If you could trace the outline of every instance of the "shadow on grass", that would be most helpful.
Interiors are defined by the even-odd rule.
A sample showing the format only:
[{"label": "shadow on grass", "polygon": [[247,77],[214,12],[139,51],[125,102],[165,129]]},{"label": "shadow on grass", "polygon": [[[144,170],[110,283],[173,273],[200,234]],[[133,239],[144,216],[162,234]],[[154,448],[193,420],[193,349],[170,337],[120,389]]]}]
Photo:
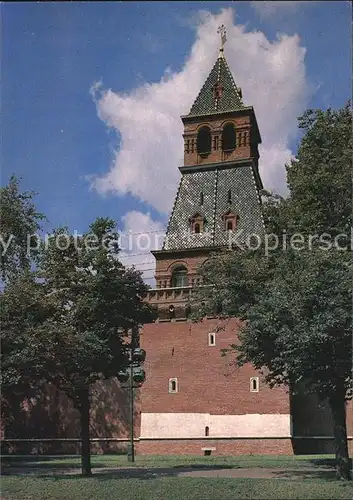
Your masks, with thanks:
[{"label": "shadow on grass", "polygon": [[[58,468],[58,473],[50,473],[37,471],[34,478],[47,479],[52,481],[89,479],[100,480],[114,479],[118,480],[125,479],[134,479],[147,480],[165,477],[177,477],[182,472],[189,472],[195,470],[195,469],[189,467],[184,469],[162,468],[126,469],[111,469],[96,473],[89,477],[81,475],[79,469],[74,473],[68,474]],[[2,471],[2,476],[33,477],[33,474],[12,473],[9,469],[8,471]]]},{"label": "shadow on grass", "polygon": [[[20,468],[31,470],[35,469],[39,471],[42,469],[46,470],[51,469],[74,469],[80,467],[80,463],[76,461],[72,462],[57,463],[57,459],[55,459],[55,463],[50,463],[49,461],[45,464],[34,461],[16,461],[16,463],[11,462],[11,463],[2,462],[2,474],[6,473],[7,475],[11,474],[11,469],[16,469]],[[98,464],[93,467],[99,468],[105,466],[102,464]],[[42,462],[42,459],[39,460]]]},{"label": "shadow on grass", "polygon": [[[1,464],[2,470],[5,470],[9,473],[13,469],[21,468],[28,469],[38,469],[39,471],[42,469],[68,469],[79,468],[81,465],[81,459],[80,455],[72,455],[54,456],[36,455],[32,457],[27,456],[25,457],[14,456],[8,457],[1,457]],[[94,463],[94,455],[92,455],[92,467],[99,468],[108,467],[106,463],[104,463],[104,455],[99,455],[99,457],[103,457],[103,462]],[[121,456],[126,456],[126,454],[119,455],[115,454],[117,457],[117,462]]]},{"label": "shadow on grass", "polygon": [[[108,469],[94,473],[92,477],[99,478],[106,478],[129,479],[133,478],[144,479],[153,479],[166,476],[172,477],[177,476],[184,472],[195,472],[196,469],[213,471],[239,468],[234,465],[229,466],[225,465],[199,464],[191,464],[193,465],[161,467],[133,467],[129,468],[117,467],[92,466],[93,469],[103,468]],[[80,472],[80,468],[76,463],[72,468],[67,465],[64,468],[59,465],[48,467],[46,465],[35,467],[33,465],[29,467],[23,467],[3,469],[2,476],[32,476],[43,478],[50,478],[54,479],[61,478],[79,478],[83,477]],[[66,472],[66,469],[71,469],[71,472]]]},{"label": "shadow on grass", "polygon": [[23,456],[9,455],[1,458],[1,464],[27,463],[47,461],[49,462],[54,460],[57,461],[71,459],[77,459],[81,457],[78,455],[43,455]]},{"label": "shadow on grass", "polygon": [[[151,467],[141,468],[111,468],[94,472],[91,477],[82,476],[78,467],[69,472],[59,468],[55,471],[45,470],[28,471],[17,472],[9,470],[3,472],[3,476],[32,477],[40,479],[47,479],[51,481],[89,479],[93,479],[97,481],[132,479],[145,480],[157,479],[184,476],[184,473],[194,473],[188,477],[208,477],[213,478],[218,476],[217,472],[226,469],[231,470],[237,467],[219,466],[200,464],[199,471],[207,471],[207,476],[197,476],[197,463],[190,466],[180,467],[161,467],[155,468]],[[252,479],[274,479],[293,480],[301,482],[308,480],[316,480],[328,482],[337,482],[335,469],[309,469],[305,470],[293,469],[279,470],[281,469],[268,469],[268,476],[262,476],[252,475],[250,468],[248,473],[243,476],[237,474],[233,476],[230,474],[222,477],[234,478],[238,480],[247,478]],[[242,468],[237,468],[239,472]],[[353,483],[348,483],[352,487]]]},{"label": "shadow on grass", "polygon": [[[176,468],[163,468],[153,469],[149,468],[143,469],[120,469],[103,471],[95,474],[89,477],[83,476],[79,473],[69,475],[64,473],[50,474],[38,474],[35,477],[41,480],[47,480],[53,483],[58,483],[69,480],[76,482],[82,480],[94,480],[94,482],[104,482],[114,480],[119,481],[132,479],[146,481],[165,478],[178,477],[181,472],[194,472],[195,468],[189,467],[184,469]],[[345,485],[352,491],[353,482],[341,482],[336,480],[335,471],[308,471],[288,470],[286,471],[278,471],[275,476],[266,478],[260,478],[263,480],[288,480],[298,482],[315,481],[319,481],[323,483],[331,483]],[[247,480],[253,480],[257,477],[246,477],[238,477],[232,478],[238,481]],[[193,476],[195,480],[199,476]],[[227,479],[232,479],[229,475]],[[210,479],[216,477],[210,476]]]},{"label": "shadow on grass", "polygon": [[[336,466],[336,462],[335,458],[325,458],[323,459],[310,459],[307,461],[311,463],[315,466],[322,467],[330,467],[335,468]],[[351,457],[349,460],[350,468],[352,468],[353,461]]]},{"label": "shadow on grass", "polygon": [[[92,468],[97,470],[92,477],[99,480],[112,479],[154,479],[164,477],[175,477],[184,472],[207,471],[217,471],[223,469],[249,469],[258,468],[259,464],[237,462],[233,456],[234,462],[222,461],[222,457],[217,463],[203,463],[199,462],[191,463],[172,464],[165,463],[163,467],[152,464],[131,463],[128,467],[120,464],[118,456],[116,465],[112,461],[108,464],[104,462],[104,455],[101,455],[102,462],[92,460]],[[80,473],[80,457],[76,455],[46,456],[41,455],[32,457],[16,456],[2,458],[2,476],[27,476],[45,478],[53,480],[68,479],[79,479],[83,477]],[[303,463],[301,468],[291,464],[280,466],[272,464],[263,467],[273,471],[274,477],[282,479],[311,479],[336,481],[335,458],[310,458]],[[350,463],[352,468],[352,459]]]}]

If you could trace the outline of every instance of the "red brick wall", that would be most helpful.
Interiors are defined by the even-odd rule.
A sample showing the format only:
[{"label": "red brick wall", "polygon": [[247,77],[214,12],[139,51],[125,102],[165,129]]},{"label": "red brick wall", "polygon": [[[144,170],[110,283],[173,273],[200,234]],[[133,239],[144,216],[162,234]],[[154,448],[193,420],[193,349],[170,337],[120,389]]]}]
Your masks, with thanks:
[{"label": "red brick wall", "polygon": [[[175,440],[170,439],[162,440],[141,440],[137,445],[136,449],[138,454],[153,455],[161,455],[165,454],[174,455],[204,455],[202,448],[217,448],[210,453],[219,456],[234,455],[245,455],[249,454],[258,455],[282,455],[305,454],[320,454],[329,453],[334,454],[334,444],[333,439],[317,440],[303,440],[299,443],[295,442],[300,440],[282,439],[274,439],[225,439]],[[348,443],[349,455],[353,455],[353,440],[349,439]]]},{"label": "red brick wall", "polygon": [[166,454],[166,449],[170,455],[177,454],[205,455],[203,448],[217,448],[210,454],[224,456],[229,455],[258,454],[289,455],[293,455],[293,449],[291,439],[233,439],[225,440],[201,439],[199,440],[142,440],[138,443],[137,448],[138,453],[143,454],[151,454],[161,455]]},{"label": "red brick wall", "polygon": [[[208,334],[222,324],[214,319],[207,319],[200,323],[181,322],[156,323],[143,326],[141,333],[141,346],[148,352],[145,364],[146,378],[142,391],[142,411],[154,413],[165,412],[195,412],[217,414],[236,414],[261,413],[290,414],[289,397],[284,388],[271,389],[260,381],[260,389],[258,393],[250,393],[250,377],[259,375],[250,364],[239,369],[229,365],[231,358],[221,356],[220,349],[225,348],[236,341],[236,334],[239,323],[235,318],[223,323],[226,329],[216,332],[216,346],[208,346]],[[175,394],[168,394],[168,380],[177,377],[179,392]]]}]

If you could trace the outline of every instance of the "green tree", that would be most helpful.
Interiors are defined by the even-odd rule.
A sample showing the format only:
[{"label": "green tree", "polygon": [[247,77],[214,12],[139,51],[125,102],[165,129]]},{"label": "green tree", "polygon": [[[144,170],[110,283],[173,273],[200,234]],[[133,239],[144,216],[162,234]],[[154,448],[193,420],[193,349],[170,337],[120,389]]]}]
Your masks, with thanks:
[{"label": "green tree", "polygon": [[304,133],[295,159],[287,167],[287,181],[290,193],[289,198],[289,228],[293,230],[299,230],[304,233],[322,233],[326,232],[333,236],[340,233],[350,233],[352,222],[352,140],[352,110],[349,103],[341,109],[335,110],[308,110],[299,119],[299,127]]},{"label": "green tree", "polygon": [[[204,304],[198,314],[199,318],[212,311],[221,310],[224,316],[237,316],[245,322],[239,336],[239,344],[230,346],[228,353],[234,353],[237,365],[249,362],[262,372],[270,385],[286,384],[292,387],[299,383],[305,383],[307,391],[317,393],[320,398],[328,400],[333,417],[338,477],[348,479],[350,475],[345,414],[345,402],[352,397],[352,348],[351,337],[352,315],[352,265],[349,237],[352,209],[351,205],[352,193],[351,177],[352,157],[351,111],[349,105],[338,111],[309,110],[299,120],[299,126],[305,131],[296,157],[286,168],[290,193],[286,199],[265,192],[263,208],[268,233],[279,236],[279,247],[268,254],[261,247],[258,251],[228,252],[213,256],[201,270],[205,287],[200,288],[195,300]],[[290,238],[295,232],[302,235],[305,249],[292,250]],[[339,249],[333,239],[339,235],[339,245],[346,244],[346,249]],[[318,238],[326,232],[326,244]],[[282,245],[287,235],[287,251]]]},{"label": "green tree", "polygon": [[[10,294],[10,289],[2,296],[3,309],[5,309],[3,329],[7,332],[5,350],[6,364],[3,376],[10,388],[12,383],[33,380],[33,384],[52,383],[70,397],[80,414],[81,426],[81,437],[82,475],[91,475],[89,428],[90,403],[89,390],[91,384],[99,380],[116,376],[126,366],[128,359],[127,352],[128,346],[126,334],[131,327],[154,319],[154,312],[144,301],[148,288],[137,270],[125,268],[118,259],[117,246],[118,236],[114,229],[116,223],[109,219],[98,219],[90,227],[89,233],[77,238],[63,228],[56,231],[43,246],[38,264],[37,280],[28,286],[30,307],[41,312],[35,321],[27,315],[28,307],[23,298],[14,293]],[[19,306],[18,321],[13,325],[13,314]],[[16,343],[15,338],[17,330],[22,332],[20,344]],[[31,354],[26,360],[26,352]]]},{"label": "green tree", "polygon": [[117,376],[120,370],[126,366],[128,359],[127,353],[126,332],[134,326],[154,320],[154,313],[144,300],[149,287],[143,282],[140,271],[125,268],[117,258],[118,244],[118,235],[115,231],[115,222],[109,219],[97,219],[82,238],[75,238],[64,230],[57,230],[42,256],[41,269],[47,300],[54,303],[55,314],[42,325],[42,332],[49,336],[48,342],[56,344],[53,354],[54,365],[47,368],[52,382],[72,399],[81,416],[82,462],[83,475],[91,474],[89,444],[89,386],[99,379]]},{"label": "green tree", "polygon": [[[0,294],[1,328],[1,418],[6,427],[13,428],[13,424],[17,424],[23,415],[22,404],[25,398],[29,398],[37,395],[46,372],[42,362],[43,348],[43,343],[36,330],[53,312],[44,306],[44,287],[36,281],[32,272],[28,271],[12,277],[6,286],[4,292]],[[12,437],[20,437],[16,435]]]},{"label": "green tree", "polygon": [[[31,253],[27,250],[32,241],[32,235],[39,233],[42,228],[41,223],[45,220],[45,216],[37,211],[34,203],[35,193],[20,190],[20,180],[13,175],[5,187],[0,188],[0,274],[1,291],[0,295],[2,338],[1,365],[2,369],[1,402],[1,415],[3,422],[13,419],[18,421],[18,416],[21,412],[21,404],[25,396],[33,394],[35,390],[34,385],[35,349],[20,349],[26,345],[25,333],[31,324],[35,325],[41,321],[44,313],[39,306],[42,289],[35,284],[34,276],[31,270],[35,264],[39,254],[35,247]],[[25,377],[20,377],[18,360],[22,357],[25,364],[31,367],[31,371],[23,372]]]},{"label": "green tree", "polygon": [[30,253],[27,249],[33,241],[33,235],[38,234],[41,229],[41,223],[45,220],[45,216],[37,211],[33,201],[35,194],[34,192],[24,191],[20,191],[20,181],[12,175],[7,186],[0,188],[0,263],[1,279],[6,281],[12,276],[24,270],[29,269],[34,260],[38,255],[38,250],[34,247]]}]

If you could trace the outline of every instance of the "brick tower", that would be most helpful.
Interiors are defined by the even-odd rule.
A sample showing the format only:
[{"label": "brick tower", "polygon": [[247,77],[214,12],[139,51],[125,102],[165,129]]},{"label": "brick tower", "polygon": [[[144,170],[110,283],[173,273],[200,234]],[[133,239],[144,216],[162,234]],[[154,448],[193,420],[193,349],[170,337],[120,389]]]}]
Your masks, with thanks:
[{"label": "brick tower", "polygon": [[147,376],[141,395],[141,422],[139,448],[140,453],[184,453],[203,454],[270,453],[291,453],[291,423],[288,394],[282,389],[268,389],[251,365],[237,369],[229,366],[229,360],[221,357],[220,350],[235,342],[239,323],[236,318],[229,320],[220,331],[217,318],[208,318],[198,324],[190,323],[188,300],[194,286],[198,285],[198,267],[203,264],[211,252],[228,246],[232,236],[237,234],[239,243],[253,233],[262,235],[264,231],[259,191],[262,187],[258,169],[260,135],[253,107],[244,105],[240,88],[236,85],[226,60],[222,43],[219,55],[189,114],[181,117],[184,127],[184,165],[179,167],[181,178],[162,249],[152,252],[156,259],[156,288],[149,292],[149,302],[158,309],[158,320],[153,324],[145,325],[141,333],[141,345],[147,352],[146,370]]}]

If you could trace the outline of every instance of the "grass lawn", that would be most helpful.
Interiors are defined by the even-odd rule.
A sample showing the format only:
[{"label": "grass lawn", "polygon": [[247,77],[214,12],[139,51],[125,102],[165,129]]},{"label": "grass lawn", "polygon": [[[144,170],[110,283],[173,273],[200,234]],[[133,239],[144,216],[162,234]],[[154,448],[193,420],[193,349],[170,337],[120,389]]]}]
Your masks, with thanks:
[{"label": "grass lawn", "polygon": [[[128,462],[126,455],[92,455],[91,459],[92,467],[124,467],[128,466],[145,467],[187,467],[207,465],[223,466],[227,468],[249,468],[253,467],[270,468],[290,468],[335,467],[335,459],[334,455],[309,455],[287,456],[265,455],[217,456],[173,455],[160,456],[156,455],[147,456],[143,455],[137,455],[134,463]],[[6,467],[10,466],[17,467],[56,468],[62,469],[80,467],[80,456],[76,455],[50,456],[17,456],[12,455],[1,457],[1,465]]]},{"label": "grass lawn", "polygon": [[154,479],[120,479],[98,475],[92,478],[82,478],[77,476],[72,478],[55,477],[3,477],[1,486],[2,494],[1,498],[5,500],[55,500],[59,499],[66,500],[113,500],[117,499],[134,500],[216,500],[253,499],[351,499],[353,494],[352,485],[339,483],[335,481],[315,480],[304,480],[299,482],[282,479],[185,478],[169,477]]},{"label": "grass lawn", "polygon": [[[5,456],[1,458],[4,475],[1,480],[1,499],[8,500],[79,500],[83,499],[106,500],[122,499],[128,500],[206,500],[259,499],[353,499],[353,483],[346,483],[330,479],[322,469],[333,470],[335,461],[333,455],[293,456],[209,456],[137,456],[135,464],[128,463],[126,455],[93,455],[92,460],[93,468],[144,467],[142,475],[137,469],[132,477],[117,477],[117,471],[102,471],[89,478],[80,477],[80,456]],[[300,479],[284,478],[257,479],[253,478],[200,477],[177,477],[182,467],[211,469],[230,468],[234,469],[255,468],[279,469],[278,474],[285,477],[287,470],[295,470]],[[308,468],[318,470],[311,478],[299,476],[305,475]],[[68,477],[64,470],[77,468],[77,474]],[[159,475],[152,471],[148,468],[161,468]],[[21,472],[15,475],[16,470]]]}]

